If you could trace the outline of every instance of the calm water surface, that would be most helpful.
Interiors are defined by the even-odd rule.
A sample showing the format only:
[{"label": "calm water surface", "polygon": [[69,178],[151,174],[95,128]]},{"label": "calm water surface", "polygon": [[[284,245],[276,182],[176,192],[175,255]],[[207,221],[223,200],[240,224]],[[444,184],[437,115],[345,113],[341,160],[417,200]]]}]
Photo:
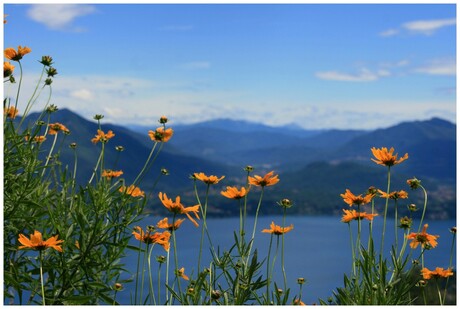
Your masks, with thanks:
[{"label": "calm water surface", "polygon": [[[285,235],[285,267],[289,286],[291,290],[291,296],[298,294],[297,278],[302,277],[306,279],[306,283],[303,287],[302,298],[306,304],[318,303],[319,298],[326,300],[337,287],[342,287],[344,274],[350,275],[351,265],[350,235],[347,224],[341,222],[339,217],[286,217],[286,225],[294,224],[294,230]],[[185,267],[185,274],[190,275],[196,272],[201,231],[201,227],[195,228],[191,222],[187,220],[176,233],[179,261],[180,267]],[[438,240],[438,247],[425,253],[425,266],[431,269],[435,267],[448,267],[452,240],[452,235],[448,230],[456,224],[455,219],[445,221],[430,221],[427,233],[441,236]],[[215,247],[219,246],[221,251],[228,250],[233,243],[233,232],[239,228],[239,217],[220,219],[208,219],[208,229]],[[278,225],[282,225],[282,217],[260,217],[257,224],[254,248],[258,249],[260,259],[267,257],[270,235],[259,232],[268,227],[273,220]],[[385,252],[389,255],[391,244],[395,242],[393,221],[388,219],[385,236]],[[134,294],[134,282],[125,285],[125,289],[116,299],[123,304],[130,304],[130,293]],[[376,251],[380,248],[379,244],[382,230],[382,220],[374,220],[374,236]],[[130,251],[129,255],[125,260],[128,269],[135,274],[137,263],[137,253]],[[211,260],[206,240],[202,268],[207,266]],[[156,223],[160,218],[148,218],[139,223],[142,228]],[[275,279],[280,287],[284,285],[280,266],[275,271]],[[246,232],[249,238],[252,233],[253,218],[248,218]],[[363,234],[362,238],[367,244],[368,234],[368,225],[366,220],[363,224]],[[156,278],[157,263],[152,256],[154,287],[157,286]],[[157,246],[151,256],[166,255],[163,249]],[[171,269],[174,269],[173,254],[173,249],[171,249]],[[265,277],[266,269],[264,264],[261,274]],[[414,227],[418,228],[418,223],[414,222]],[[130,278],[128,273],[123,279]],[[414,255],[420,251],[416,248]],[[398,245],[402,244],[401,236]],[[146,279],[145,288],[149,285]],[[356,222],[352,222],[352,226],[356,226]],[[278,254],[277,262],[281,260]],[[353,235],[355,239],[356,230]],[[148,293],[146,288],[144,294]],[[456,259],[454,254],[454,264]]]}]

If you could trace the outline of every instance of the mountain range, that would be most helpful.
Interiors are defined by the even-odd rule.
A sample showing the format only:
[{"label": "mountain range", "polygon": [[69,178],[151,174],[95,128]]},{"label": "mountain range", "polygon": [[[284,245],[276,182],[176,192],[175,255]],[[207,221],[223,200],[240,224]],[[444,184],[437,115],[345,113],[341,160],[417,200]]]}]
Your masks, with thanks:
[{"label": "mountain range", "polygon": [[[409,160],[392,168],[392,189],[397,190],[403,189],[409,191],[406,180],[415,176],[420,179],[428,192],[431,217],[441,219],[456,217],[456,125],[440,118],[433,118],[429,120],[404,122],[391,127],[374,130],[305,130],[295,126],[275,127],[243,121],[220,119],[194,124],[173,126],[174,135],[165,145],[153,167],[146,176],[142,185],[149,192],[163,168],[168,169],[170,175],[162,177],[152,193],[156,195],[158,191],[167,192],[169,196],[182,195],[189,204],[196,203],[193,198],[193,181],[188,177],[195,172],[227,177],[210,189],[210,199],[219,205],[210,202],[209,215],[236,215],[238,211],[235,201],[225,199],[218,193],[227,186],[243,185],[245,181],[245,166],[250,165],[254,167],[254,174],[261,175],[274,169],[281,180],[276,186],[266,188],[264,198],[266,205],[261,210],[262,214],[281,213],[275,202],[285,197],[294,200],[295,206],[288,212],[298,214],[321,215],[341,214],[341,209],[346,207],[339,195],[348,189],[357,194],[366,191],[368,187],[386,188],[386,168],[375,164],[370,160],[372,147],[394,147],[400,156],[409,153]],[[131,183],[142,168],[153,145],[147,133],[160,125],[154,120],[150,128],[136,125],[123,126],[104,123],[102,118],[102,131],[113,130],[116,136],[107,143],[105,167],[115,169],[122,169],[127,183]],[[93,145],[90,140],[96,133],[98,126],[97,121],[85,119],[66,108],[51,115],[51,122],[61,122],[70,129],[71,134],[65,137],[64,144],[77,143],[78,165],[77,180],[82,183],[88,180],[99,155],[100,145]],[[62,147],[60,158],[64,165],[73,167],[74,153],[67,147]],[[423,204],[423,195],[419,192],[409,192],[412,199],[406,203]],[[248,211],[254,211],[258,196],[254,194],[248,199]],[[153,213],[163,213],[155,197],[150,206]],[[124,152],[117,152],[114,146],[124,146]],[[30,114],[29,121],[34,121],[39,114]],[[204,190],[204,185],[198,189]]]}]

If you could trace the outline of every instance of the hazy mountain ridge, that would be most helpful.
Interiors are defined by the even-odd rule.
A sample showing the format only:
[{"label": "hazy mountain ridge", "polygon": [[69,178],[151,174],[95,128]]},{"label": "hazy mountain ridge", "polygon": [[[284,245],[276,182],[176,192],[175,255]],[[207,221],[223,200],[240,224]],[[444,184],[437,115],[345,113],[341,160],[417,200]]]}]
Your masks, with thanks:
[{"label": "hazy mountain ridge", "polygon": [[[405,180],[414,176],[422,180],[434,199],[432,207],[439,210],[439,217],[444,218],[455,215],[456,125],[441,119],[435,118],[430,120],[407,122],[384,129],[370,131],[352,130],[334,130],[308,131],[296,130],[292,134],[287,130],[243,122],[236,122],[236,126],[232,128],[232,121],[227,119],[221,127],[217,120],[196,125],[174,127],[174,136],[165,146],[156,163],[145,179],[144,186],[149,189],[158,176],[160,168],[164,167],[170,170],[170,175],[162,178],[154,193],[163,190],[172,195],[186,195],[193,202],[193,182],[188,176],[195,172],[217,175],[226,175],[225,179],[211,190],[211,196],[220,202],[218,207],[210,206],[210,214],[223,215],[233,215],[237,213],[234,202],[220,197],[219,192],[228,185],[243,185],[245,173],[242,168],[247,165],[253,165],[258,176],[273,169],[280,175],[281,182],[275,188],[266,190],[267,204],[274,204],[277,200],[288,197],[298,205],[290,211],[302,214],[339,214],[343,206],[339,194],[350,188],[353,192],[361,193],[372,185],[381,187],[386,175],[386,170],[371,161],[371,147],[395,147],[400,155],[409,152],[409,160],[393,168],[395,175],[392,184],[395,188],[408,190]],[[122,169],[128,185],[132,181],[144,164],[153,144],[147,134],[147,126],[139,133],[122,126],[104,123],[102,118],[102,130],[114,130],[115,136],[107,145],[106,168]],[[73,152],[66,146],[75,141],[78,145],[78,179],[83,182],[88,180],[99,155],[100,145],[93,145],[90,140],[97,132],[97,122],[87,120],[68,110],[63,109],[51,115],[51,122],[62,122],[72,131],[65,139],[65,145],[62,149],[61,160],[69,166],[73,166]],[[277,207],[268,207],[260,211],[265,214],[277,213]],[[114,151],[119,144],[126,149],[121,153]],[[258,203],[250,199],[249,206]],[[416,195],[415,201],[420,202],[420,195]],[[160,125],[155,124],[148,129],[154,129]],[[34,121],[37,116],[31,115],[30,119]],[[154,207],[155,212],[163,211]],[[51,143],[51,135],[47,142]]]}]

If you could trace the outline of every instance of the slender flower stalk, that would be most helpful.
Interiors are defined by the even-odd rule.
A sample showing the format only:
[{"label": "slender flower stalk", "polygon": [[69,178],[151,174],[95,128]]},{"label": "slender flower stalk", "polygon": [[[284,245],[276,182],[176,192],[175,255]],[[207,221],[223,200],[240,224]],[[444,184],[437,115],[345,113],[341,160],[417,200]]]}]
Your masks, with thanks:
[{"label": "slender flower stalk", "polygon": [[42,303],[44,306],[46,305],[45,300],[44,280],[43,273],[43,261],[42,250],[39,251],[40,270],[40,277],[41,287],[42,299]]},{"label": "slender flower stalk", "polygon": [[[454,227],[450,229],[451,233],[453,234],[451,247],[450,252],[449,266],[448,269],[452,269],[452,261],[454,253],[455,246],[456,232],[456,227]],[[441,303],[445,303],[445,299],[446,299],[448,285],[450,276],[448,276],[446,280],[445,288],[443,298],[443,302]]]},{"label": "slender flower stalk", "polygon": [[[58,135],[59,134],[55,134],[52,145],[49,152],[44,166],[46,167],[48,164],[55,147]],[[42,172],[41,177],[43,177],[45,173],[46,169],[45,167]]]}]

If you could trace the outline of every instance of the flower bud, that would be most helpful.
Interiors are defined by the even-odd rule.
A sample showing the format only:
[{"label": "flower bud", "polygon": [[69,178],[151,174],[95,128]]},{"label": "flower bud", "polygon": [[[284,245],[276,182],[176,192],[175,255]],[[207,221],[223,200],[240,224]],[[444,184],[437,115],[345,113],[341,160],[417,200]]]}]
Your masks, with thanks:
[{"label": "flower bud", "polygon": [[100,120],[104,118],[104,115],[100,114],[96,114],[93,118],[95,120]]},{"label": "flower bud", "polygon": [[415,204],[412,204],[408,205],[408,207],[409,211],[414,212],[418,210]]},{"label": "flower bud", "polygon": [[297,283],[301,285],[305,283],[305,279],[303,278],[298,278],[297,281]]},{"label": "flower bud", "polygon": [[46,66],[51,66],[53,60],[51,56],[42,56],[42,61],[41,59],[40,63]]},{"label": "flower bud", "polygon": [[161,168],[161,174],[167,176],[165,175],[169,175],[169,171],[165,168]]},{"label": "flower bud", "polygon": [[157,262],[161,264],[165,262],[166,261],[166,257],[162,255],[160,255],[156,257]]},{"label": "flower bud", "polygon": [[168,118],[165,116],[161,116],[159,120],[160,123],[162,124],[166,124],[168,122]]},{"label": "flower bud", "polygon": [[420,186],[421,182],[421,181],[414,177],[415,178],[407,180],[407,184],[409,185],[411,189],[415,190],[416,189]]},{"label": "flower bud", "polygon": [[211,298],[214,300],[218,300],[221,296],[222,295],[220,291],[218,290],[212,290],[211,293]]},{"label": "flower bud", "polygon": [[124,147],[122,146],[117,146],[116,145],[115,150],[120,152],[124,151]]},{"label": "flower bud", "polygon": [[72,149],[76,149],[77,145],[75,142],[73,143],[72,143],[68,146]]},{"label": "flower bud", "polygon": [[450,232],[454,234],[456,234],[456,227],[452,227],[451,229],[450,227]]},{"label": "flower bud", "polygon": [[277,202],[277,204],[284,208],[291,208],[293,206],[293,202],[290,200],[286,198],[282,199],[281,201]]},{"label": "flower bud", "polygon": [[53,77],[58,74],[57,70],[55,68],[51,67],[50,67],[45,71],[47,72],[47,76],[49,77]]},{"label": "flower bud", "polygon": [[113,290],[120,291],[123,289],[123,285],[120,283],[115,283],[113,287],[115,289]]},{"label": "flower bud", "polygon": [[247,166],[243,169],[248,172],[252,172],[254,170],[253,166],[247,165],[249,166]]}]

